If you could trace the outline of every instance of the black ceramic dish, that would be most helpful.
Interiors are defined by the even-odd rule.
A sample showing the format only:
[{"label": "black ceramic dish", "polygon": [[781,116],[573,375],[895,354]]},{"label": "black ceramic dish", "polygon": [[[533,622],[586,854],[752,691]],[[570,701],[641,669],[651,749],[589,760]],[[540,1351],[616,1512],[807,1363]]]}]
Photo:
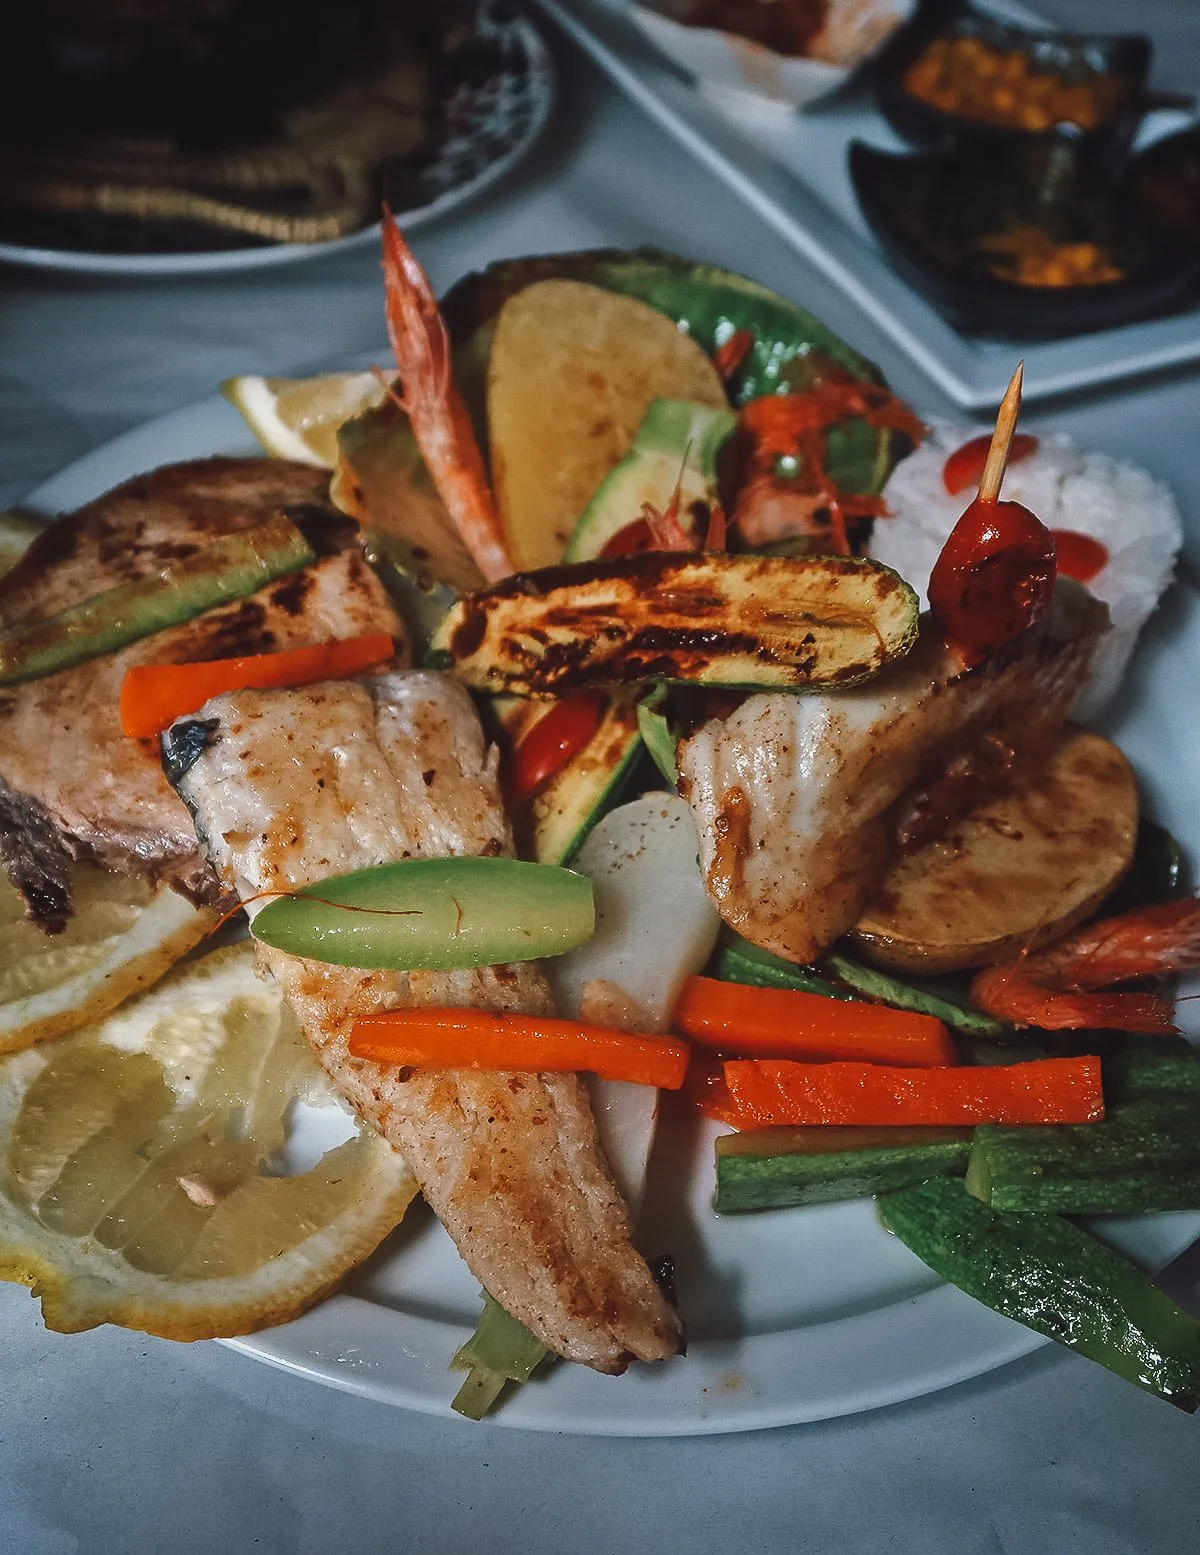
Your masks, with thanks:
[{"label": "black ceramic dish", "polygon": [[1132,195],[1138,204],[1151,218],[1200,250],[1200,126],[1194,126],[1153,143],[1137,156],[1132,165],[1129,182]]},{"label": "black ceramic dish", "polygon": [[[871,230],[896,270],[961,330],[1019,340],[1058,338],[1115,326],[1163,310],[1180,301],[1200,277],[1200,247],[1163,227],[1135,202],[1132,179],[1116,184],[1077,159],[1077,146],[1070,140],[1024,147],[1004,157],[988,146],[895,155],[856,142],[850,146],[849,169],[858,198]],[[1036,227],[1057,243],[1095,242],[1123,272],[1120,280],[1060,287],[1023,285],[994,276],[979,241],[1015,227]]]},{"label": "black ceramic dish", "polygon": [[1151,44],[1144,35],[1084,35],[1024,27],[978,11],[963,0],[925,0],[910,23],[898,31],[882,50],[869,71],[880,107],[894,130],[920,146],[943,147],[970,142],[1002,148],[1064,132],[1007,127],[942,110],[912,94],[904,86],[905,74],[936,38],[974,37],[1003,50],[1017,50],[1027,55],[1033,66],[1075,83],[1102,75],[1113,75],[1121,87],[1114,114],[1091,129],[1069,128],[1085,153],[1095,153],[1116,165],[1131,143],[1147,104],[1146,83],[1151,57]]}]

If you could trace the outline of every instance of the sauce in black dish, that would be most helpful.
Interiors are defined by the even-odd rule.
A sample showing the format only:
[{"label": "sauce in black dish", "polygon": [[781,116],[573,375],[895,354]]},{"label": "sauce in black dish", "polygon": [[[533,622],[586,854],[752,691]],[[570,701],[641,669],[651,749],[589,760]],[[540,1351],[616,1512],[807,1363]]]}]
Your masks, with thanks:
[{"label": "sauce in black dish", "polygon": [[[881,110],[896,131],[916,144],[937,147],[975,143],[1003,147],[1068,132],[1077,137],[1083,150],[1117,163],[1131,144],[1144,109],[1152,45],[1143,35],[1100,36],[1029,28],[980,12],[962,0],[926,0],[910,23],[884,47],[870,73]],[[962,110],[956,112],[908,88],[946,72],[944,53],[935,63],[933,51],[960,48],[964,51],[951,72],[964,96]],[[993,67],[1006,79],[995,81]]]},{"label": "sauce in black dish", "polygon": [[897,271],[959,329],[1014,339],[1057,338],[1118,325],[1164,309],[1182,299],[1200,275],[1200,247],[1161,224],[1136,200],[1133,175],[1114,181],[1080,154],[1074,139],[1046,137],[1005,152],[985,146],[895,155],[856,142],[850,147],[849,168],[858,199],[874,235]]},{"label": "sauce in black dish", "polygon": [[1134,197],[1156,222],[1200,249],[1200,124],[1153,143],[1137,156],[1133,164],[1130,181]]}]

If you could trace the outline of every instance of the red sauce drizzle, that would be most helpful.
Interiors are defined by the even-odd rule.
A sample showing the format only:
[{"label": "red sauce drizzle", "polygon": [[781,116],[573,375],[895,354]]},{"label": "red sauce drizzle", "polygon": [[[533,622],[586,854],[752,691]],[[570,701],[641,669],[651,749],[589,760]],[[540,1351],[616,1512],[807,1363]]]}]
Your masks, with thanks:
[{"label": "red sauce drizzle", "polygon": [[1092,536],[1072,530],[1056,529],[1051,532],[1056,543],[1059,572],[1081,583],[1088,583],[1098,575],[1108,563],[1109,553],[1106,547]]},{"label": "red sauce drizzle", "polygon": [[719,374],[727,382],[734,377],[754,346],[755,338],[754,333],[746,328],[736,331],[715,350],[714,363]]},{"label": "red sauce drizzle", "polygon": [[[957,495],[968,489],[979,487],[991,442],[991,434],[982,434],[965,443],[947,457],[943,471],[943,483],[948,494]],[[1008,460],[1010,466],[1031,456],[1040,447],[1037,436],[1018,432],[1013,435]]]},{"label": "red sauce drizzle", "polygon": [[646,518],[638,518],[615,532],[604,545],[599,553],[599,560],[606,560],[630,554],[640,554],[656,548],[650,524]]}]

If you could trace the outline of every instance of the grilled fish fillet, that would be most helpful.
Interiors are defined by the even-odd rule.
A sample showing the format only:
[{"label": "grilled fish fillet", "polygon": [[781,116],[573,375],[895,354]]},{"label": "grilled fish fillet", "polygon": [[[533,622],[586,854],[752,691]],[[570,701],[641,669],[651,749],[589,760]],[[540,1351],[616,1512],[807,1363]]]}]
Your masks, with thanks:
[{"label": "grilled fish fillet", "polygon": [[1060,582],[1048,612],[1016,641],[978,670],[964,671],[926,620],[916,647],[899,665],[860,688],[828,694],[750,696],[728,719],[710,721],[679,747],[680,790],[690,803],[701,839],[701,863],[709,890],[724,920],[750,941],[796,962],[809,962],[854,925],[885,871],[898,820],[915,790],[933,783],[989,740],[1008,755],[1032,757],[1061,728],[1107,622],[1107,610],[1078,586]]},{"label": "grilled fish fillet", "polygon": [[[585,1092],[575,1076],[459,1071],[413,1072],[351,1058],[345,1048],[354,1016],[393,1007],[455,1005],[503,1011],[551,1012],[552,1001],[542,973],[531,963],[452,972],[366,972],[309,961],[260,946],[260,955],[282,986],[324,1068],[358,1112],[402,1152],[427,1198],[483,1287],[556,1353],[606,1372],[621,1372],[630,1359],[661,1360],[681,1347],[678,1321],[631,1242],[628,1217],[602,1154]],[[226,884],[243,896],[293,888],[351,869],[408,857],[512,853],[511,834],[498,793],[495,752],[487,751],[474,709],[462,687],[432,672],[412,672],[283,692],[238,692],[213,699],[194,720],[177,723],[164,740],[165,761]]]},{"label": "grilled fish fillet", "polygon": [[167,879],[197,898],[211,897],[214,883],[198,845],[188,812],[163,776],[157,740],[133,741],[122,735],[116,710],[124,671],[135,664],[183,662],[276,650],[373,630],[402,637],[401,624],[358,546],[356,526],[327,503],[327,472],[274,459],[213,459],[163,468],[129,482],[48,528],[0,584],[0,626],[51,614],[70,603],[146,574],[217,539],[284,511],[303,530],[319,556],[316,563],[261,590],[109,654],[40,679],[0,690],[0,857],[35,918],[53,930],[69,915],[69,857],[87,856],[114,870]]}]

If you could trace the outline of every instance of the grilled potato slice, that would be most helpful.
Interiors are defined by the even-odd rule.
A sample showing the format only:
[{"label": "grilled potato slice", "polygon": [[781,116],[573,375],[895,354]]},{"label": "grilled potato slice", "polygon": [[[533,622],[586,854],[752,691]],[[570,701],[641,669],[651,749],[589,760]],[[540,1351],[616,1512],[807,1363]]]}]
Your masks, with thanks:
[{"label": "grilled potato slice", "polygon": [[892,970],[929,975],[994,963],[1066,933],[1097,907],[1131,863],[1138,825],[1138,799],[1134,775],[1119,749],[1096,734],[1070,727],[1041,766],[1017,786],[974,808],[953,827],[950,834],[895,862],[852,937],[863,957]]}]

